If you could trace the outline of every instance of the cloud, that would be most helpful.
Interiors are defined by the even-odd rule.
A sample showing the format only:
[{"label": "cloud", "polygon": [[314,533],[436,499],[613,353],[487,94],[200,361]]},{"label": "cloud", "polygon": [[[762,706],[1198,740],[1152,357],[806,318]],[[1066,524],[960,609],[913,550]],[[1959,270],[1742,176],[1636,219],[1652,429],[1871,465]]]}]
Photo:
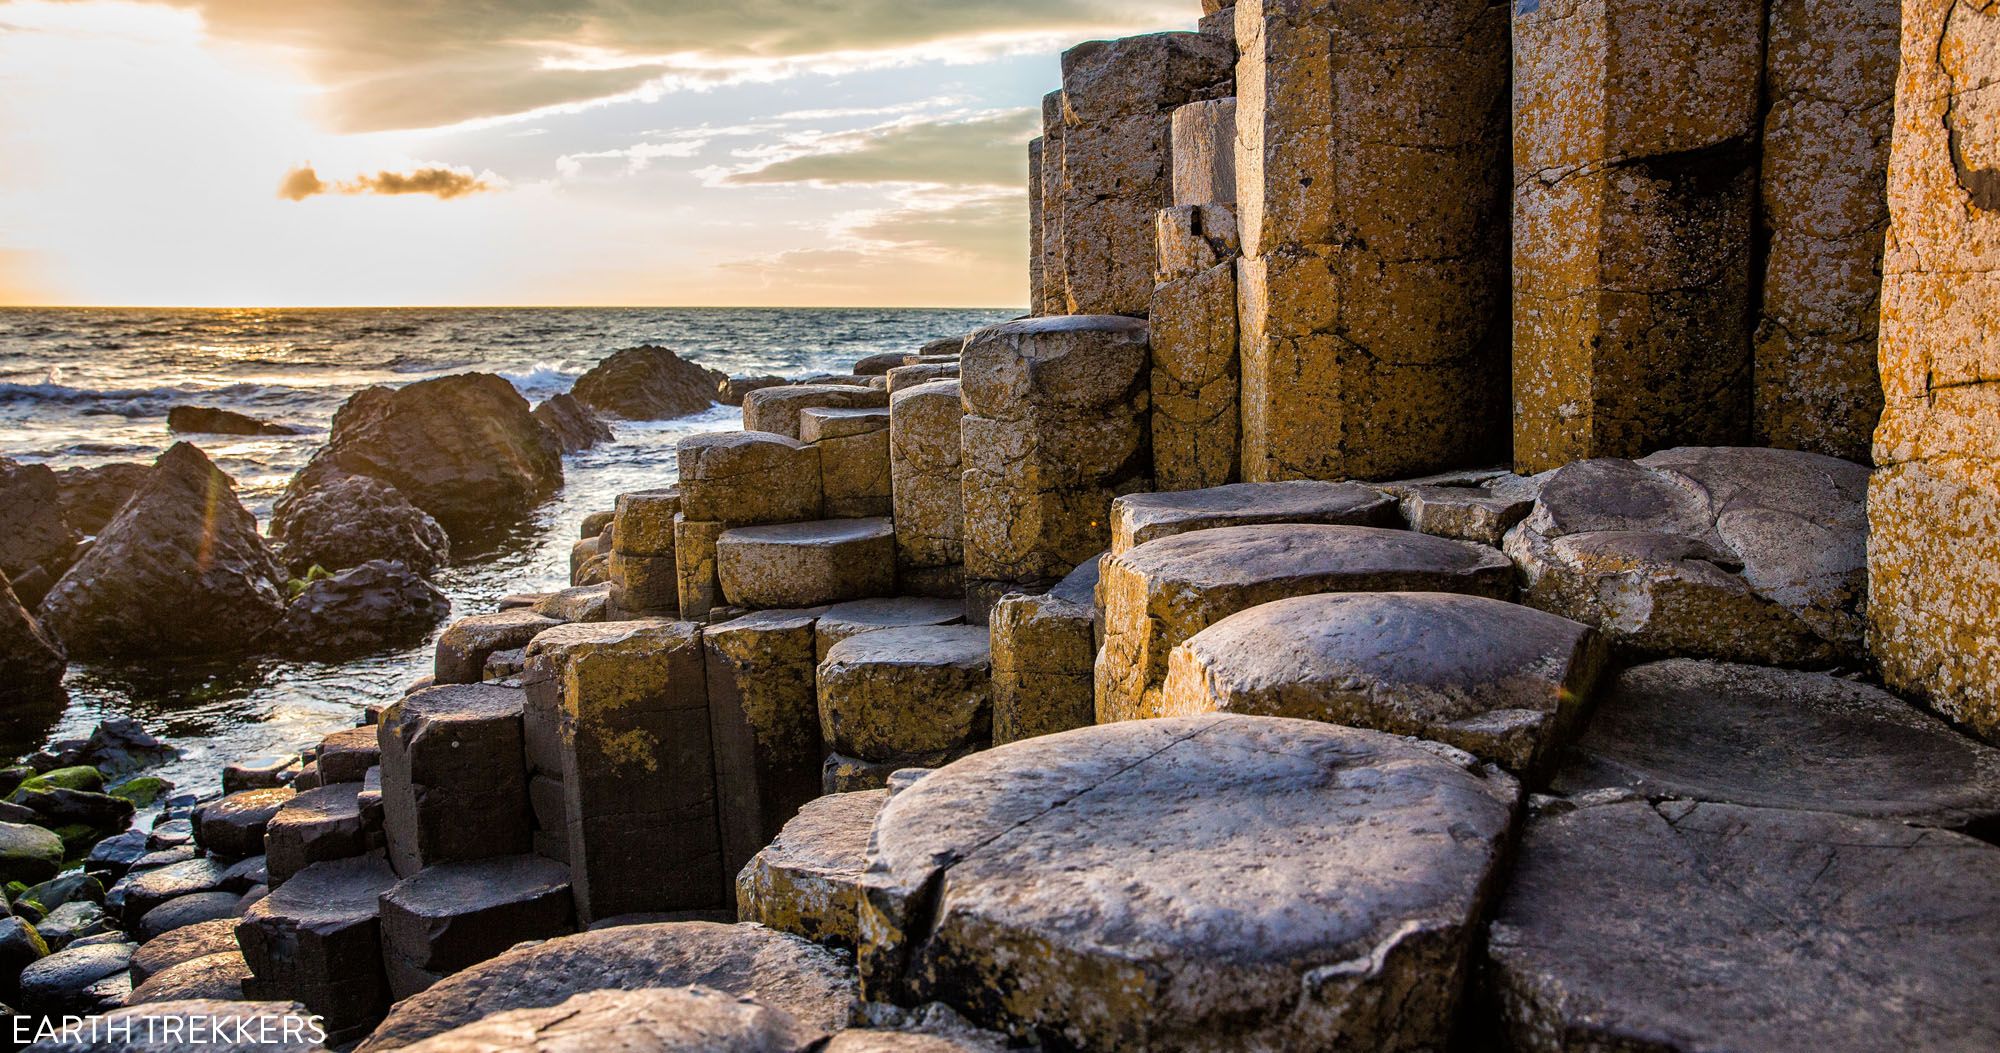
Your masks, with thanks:
[{"label": "cloud", "polygon": [[1025,270],[1020,263],[1027,243],[1025,198],[1016,191],[913,189],[894,195],[894,207],[850,213],[831,224],[827,246],[793,250],[727,262],[722,268],[789,295],[791,303],[857,304],[886,302],[882,290],[891,290],[898,303],[933,306],[963,306],[967,289],[1008,290],[1011,296],[1024,297]]},{"label": "cloud", "polygon": [[406,172],[379,171],[332,184],[323,181],[312,166],[306,165],[289,171],[280,185],[278,196],[289,200],[300,201],[319,194],[336,193],[347,195],[430,195],[446,200],[495,189],[494,177],[473,175],[470,171],[443,166],[425,166]]},{"label": "cloud", "polygon": [[280,49],[301,59],[339,132],[437,127],[643,93],[892,63],[970,61],[1029,48],[1044,49],[1087,37],[1188,26],[1194,21],[1187,0],[680,0],[669,2],[635,0],[427,0],[325,0],[285,4],[268,0],[162,0],[201,11],[209,33],[227,40]]},{"label": "cloud", "polygon": [[1039,110],[1019,109],[966,117],[913,117],[866,129],[805,137],[775,148],[775,158],[728,174],[720,180],[727,185],[802,183],[829,185],[905,183],[949,186],[1020,187],[1025,179],[1025,144],[1039,131]]}]

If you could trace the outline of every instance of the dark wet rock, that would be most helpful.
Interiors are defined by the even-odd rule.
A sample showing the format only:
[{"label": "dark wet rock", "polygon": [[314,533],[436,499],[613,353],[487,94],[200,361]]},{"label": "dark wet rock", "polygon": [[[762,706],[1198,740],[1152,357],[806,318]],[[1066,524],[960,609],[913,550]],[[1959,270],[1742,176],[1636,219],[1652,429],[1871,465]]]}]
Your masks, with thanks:
[{"label": "dark wet rock", "polygon": [[167,420],[169,431],[178,434],[206,434],[248,436],[289,436],[303,434],[305,429],[260,420],[238,412],[219,408],[195,406],[174,406],[169,409]]},{"label": "dark wet rock", "polygon": [[50,949],[34,925],[19,917],[0,917],[0,990],[10,1002],[16,1000],[19,994],[18,977],[23,969],[51,953]]},{"label": "dark wet rock", "polygon": [[57,788],[45,790],[16,790],[15,802],[31,809],[50,827],[80,826],[102,834],[122,830],[129,822],[135,810],[132,802],[112,795],[86,791]]},{"label": "dark wet rock", "polygon": [[193,999],[237,1000],[243,998],[243,981],[253,976],[239,951],[229,950],[179,963],[160,972],[134,988],[126,1003],[131,1006]]},{"label": "dark wet rock", "polygon": [[225,766],[222,774],[223,792],[228,794],[251,789],[266,789],[284,786],[296,775],[301,763],[297,755],[284,754],[243,759]]},{"label": "dark wet rock", "polygon": [[69,468],[56,472],[63,517],[70,527],[85,534],[95,534],[114,518],[129,498],[145,484],[151,470],[149,465],[137,463],[116,463],[102,466]]},{"label": "dark wet rock", "polygon": [[315,761],[320,767],[323,784],[342,783],[358,783],[365,779],[368,769],[379,764],[379,732],[372,726],[359,726],[332,733],[323,739],[316,753]]},{"label": "dark wet rock", "polygon": [[235,932],[237,922],[232,918],[217,918],[181,927],[148,940],[132,955],[131,966],[134,982],[142,984],[153,975],[180,963],[209,955],[238,950]]},{"label": "dark wet rock", "polygon": [[1489,1030],[1505,1032],[1511,1048],[1537,1052],[1581,1049],[1862,1051],[1991,1049],[2000,1043],[2000,999],[1993,998],[1993,963],[2000,958],[2000,849],[1955,833],[1825,813],[1706,804],[1625,802],[1583,808],[1530,822],[1509,887],[1490,930],[1488,973],[1500,1011]]},{"label": "dark wet rock", "polygon": [[910,355],[906,352],[886,352],[866,356],[856,361],[852,368],[853,375],[861,376],[885,376],[892,369],[904,366]]},{"label": "dark wet rock", "polygon": [[553,1053],[587,1047],[639,1050],[728,1050],[734,1053],[802,1053],[817,1049],[827,1034],[759,1001],[697,986],[688,987],[590,991],[578,994],[555,1006],[508,1010],[407,1046],[411,1053],[478,1053],[502,1049],[538,1053]]},{"label": "dark wet rock", "polygon": [[149,834],[149,851],[130,867],[135,871],[142,871],[171,865],[200,857],[200,853],[196,847],[190,844],[177,845],[166,848],[153,847]]},{"label": "dark wet rock", "polygon": [[296,790],[289,786],[238,792],[203,805],[195,816],[197,843],[211,852],[232,858],[262,854],[265,829],[271,817],[295,796]]},{"label": "dark wet rock", "polygon": [[130,989],[126,968],[136,947],[131,944],[101,944],[55,952],[35,962],[22,971],[19,981],[21,1008],[34,1012],[89,1014],[116,1007]]},{"label": "dark wet rock", "polygon": [[0,573],[13,581],[25,604],[36,604],[48,587],[69,565],[80,537],[65,521],[56,474],[49,466],[24,464],[0,457]]},{"label": "dark wet rock", "polygon": [[240,895],[219,890],[190,894],[170,900],[146,912],[139,920],[136,933],[142,940],[150,940],[184,927],[204,922],[235,917],[240,909]]},{"label": "dark wet rock", "polygon": [[256,521],[237,501],[231,481],[195,446],[178,442],[159,458],[149,480],[54,587],[41,606],[41,617],[74,656],[153,656],[241,652],[262,636],[284,611],[279,569],[256,529]]},{"label": "dark wet rock", "polygon": [[876,823],[863,882],[861,976],[870,1001],[945,1002],[984,1027],[1059,1037],[1074,1048],[1413,1049],[1444,1047],[1520,792],[1514,780],[1446,747],[1375,732],[1280,718],[1214,716],[1129,722],[1044,736],[995,748],[933,772],[891,798]]},{"label": "dark wet rock", "polygon": [[98,842],[84,859],[85,870],[107,882],[114,881],[150,852],[146,832],[133,830],[114,835]]},{"label": "dark wet rock", "polygon": [[719,384],[726,377],[684,360],[669,349],[651,345],[620,350],[607,357],[578,379],[570,393],[579,401],[596,410],[634,420],[666,419],[700,413],[715,404]]},{"label": "dark wet rock", "polygon": [[1676,798],[1837,813],[1980,831],[2000,830],[2000,751],[1971,739],[1877,688],[1824,674],[1677,659],[1633,667],[1612,680],[1553,788],[1568,795],[1621,787],[1651,798]]},{"label": "dark wet rock", "polygon": [[292,997],[327,1018],[328,1029],[336,1038],[355,1036],[388,1007],[389,993],[383,972],[378,909],[379,896],[395,884],[395,875],[381,858],[364,857],[314,863],[247,909],[237,931],[241,951],[256,976],[245,984],[245,993],[255,998]]},{"label": "dark wet rock", "polygon": [[46,881],[31,885],[16,898],[27,898],[40,904],[46,909],[53,909],[72,902],[102,903],[106,889],[98,879],[82,870],[67,870]]},{"label": "dark wet rock", "polygon": [[38,1041],[28,1048],[36,1053],[309,1053],[323,1049],[317,1022],[310,1019],[305,1008],[294,1003],[211,1000],[176,1000],[149,1003],[105,1013],[95,1030],[82,1030],[75,1036]]},{"label": "dark wet rock", "polygon": [[67,740],[54,744],[44,754],[57,766],[88,765],[109,774],[131,772],[179,757],[181,751],[152,735],[134,718],[116,715],[101,721],[86,739]]},{"label": "dark wet rock", "polygon": [[228,865],[214,858],[197,858],[159,868],[131,873],[119,881],[107,895],[107,906],[114,908],[128,924],[136,923],[156,907],[183,896],[220,890]]},{"label": "dark wet rock", "polygon": [[47,916],[34,924],[36,928],[51,949],[60,949],[74,945],[78,940],[114,931],[114,927],[103,908],[89,901],[77,901],[53,907]]},{"label": "dark wet rock", "polygon": [[562,484],[561,450],[531,414],[528,404],[506,380],[490,374],[467,373],[418,382],[399,389],[372,387],[353,395],[334,416],[329,441],[300,477],[310,483],[322,464],[389,483],[456,537],[479,535],[516,520]]},{"label": "dark wet rock", "polygon": [[857,994],[851,967],[840,956],[797,937],[749,924],[727,925],[704,922],[673,922],[622,926],[560,938],[513,950],[448,978],[423,993],[400,1002],[359,1049],[370,1052],[398,1048],[505,1011],[553,1007],[582,992],[700,985],[735,996],[753,996],[762,1004],[820,1029],[835,1030],[847,1025]]},{"label": "dark wet rock", "polygon": [[0,572],[0,706],[47,702],[58,699],[67,662],[67,653],[61,644],[26,608],[14,591],[4,572]]},{"label": "dark wet rock", "polygon": [[260,855],[243,859],[231,864],[220,880],[221,887],[225,890],[240,893],[247,892],[251,887],[268,883],[268,871],[267,856]]},{"label": "dark wet rock", "polygon": [[399,975],[448,975],[493,958],[521,942],[561,936],[576,930],[567,866],[552,860],[526,854],[431,866],[401,881],[381,897],[381,923],[392,988],[398,998],[417,993],[423,987],[399,983]]},{"label": "dark wet rock", "polygon": [[450,613],[450,600],[414,570],[400,562],[373,560],[310,583],[289,605],[273,631],[273,649],[305,658],[328,660],[418,643]]},{"label": "dark wet rock", "polygon": [[359,856],[370,850],[372,840],[361,814],[358,798],[362,783],[358,782],[331,783],[301,793],[278,811],[268,824],[265,837],[267,878],[270,885],[278,886],[313,862]]},{"label": "dark wet rock", "polygon": [[570,393],[554,395],[533,408],[532,415],[550,434],[564,453],[573,453],[589,449],[601,442],[608,442],[615,438],[613,430]]},{"label": "dark wet rock", "polygon": [[394,486],[382,480],[344,472],[326,461],[318,461],[299,473],[274,506],[270,535],[284,564],[294,573],[303,575],[315,566],[337,570],[376,560],[400,561],[420,574],[432,574],[449,560],[450,544],[444,528]]}]

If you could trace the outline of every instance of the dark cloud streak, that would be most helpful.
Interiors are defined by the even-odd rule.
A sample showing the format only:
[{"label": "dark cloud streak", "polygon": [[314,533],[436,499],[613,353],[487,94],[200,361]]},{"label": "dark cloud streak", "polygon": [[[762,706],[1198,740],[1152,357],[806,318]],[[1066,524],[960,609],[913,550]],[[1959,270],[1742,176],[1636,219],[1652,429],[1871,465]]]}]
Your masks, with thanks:
[{"label": "dark cloud streak", "polygon": [[323,181],[309,164],[293,170],[286,175],[278,191],[280,197],[295,201],[325,193],[392,195],[424,194],[447,200],[495,189],[488,181],[471,173],[441,166],[422,167],[406,173],[383,171],[332,184]]}]

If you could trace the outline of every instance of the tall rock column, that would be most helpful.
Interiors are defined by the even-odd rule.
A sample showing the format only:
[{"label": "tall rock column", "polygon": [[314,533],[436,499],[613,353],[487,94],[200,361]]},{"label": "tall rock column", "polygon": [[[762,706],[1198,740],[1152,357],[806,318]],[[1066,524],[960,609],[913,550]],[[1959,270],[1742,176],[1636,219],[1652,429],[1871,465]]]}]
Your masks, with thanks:
[{"label": "tall rock column", "polygon": [[1032,173],[1035,182],[1032,192],[1035,206],[1031,221],[1037,225],[1037,238],[1034,246],[1039,258],[1030,270],[1037,284],[1031,291],[1034,315],[1067,314],[1066,270],[1063,252],[1065,241],[1062,229],[1062,196],[1064,109],[1062,91],[1045,94],[1042,103],[1042,144],[1039,167]]},{"label": "tall rock column", "polygon": [[[1231,50],[1226,41],[1196,33],[1164,33],[1080,44],[1063,54],[1062,168],[1058,198],[1065,313],[1145,315],[1151,294],[1155,213],[1170,203],[1169,137],[1172,109],[1187,102],[1229,94]],[[1045,197],[1041,208],[1046,217],[1052,202]],[[1045,140],[1043,168],[1049,164]]]},{"label": "tall rock column", "polygon": [[1149,314],[1152,350],[1151,383],[1153,406],[1151,421],[1156,486],[1164,490],[1200,489],[1237,480],[1240,419],[1236,268],[1240,247],[1234,210],[1235,99],[1227,98],[1188,104],[1175,110],[1172,120],[1173,207],[1159,212],[1156,219],[1156,274]]},{"label": "tall rock column", "polygon": [[2000,90],[2000,9],[1960,0],[1909,0],[1904,4],[1894,138],[1888,178],[1890,226],[1884,263],[1880,348],[1885,407],[1874,450],[1879,468],[1871,482],[1869,555],[1871,646],[1890,685],[1926,696],[1937,709],[1988,736],[2000,735],[2000,528],[2000,310]]},{"label": "tall rock column", "polygon": [[1504,400],[1498,394],[1506,358],[1506,153],[1508,54],[1506,9],[1477,0],[1247,0],[1235,6],[1237,47],[1236,179],[1243,257],[1238,270],[1242,400],[1242,474],[1248,481],[1409,475],[1504,456]]},{"label": "tall rock column", "polygon": [[1514,18],[1514,459],[1517,470],[1534,473],[1587,457],[1631,457],[1674,445],[1739,445],[1751,435],[1752,235],[1764,37],[1764,0],[1698,0],[1669,4],[1632,0],[1523,0]]},{"label": "tall rock column", "polygon": [[1889,219],[1884,186],[1893,121],[1900,13],[1899,0],[1773,0],[1769,9],[1761,186],[1763,233],[1768,237],[1760,315],[1755,342],[1755,437],[1758,444],[1811,451],[1867,463],[1882,401],[1875,357],[1883,238]]}]

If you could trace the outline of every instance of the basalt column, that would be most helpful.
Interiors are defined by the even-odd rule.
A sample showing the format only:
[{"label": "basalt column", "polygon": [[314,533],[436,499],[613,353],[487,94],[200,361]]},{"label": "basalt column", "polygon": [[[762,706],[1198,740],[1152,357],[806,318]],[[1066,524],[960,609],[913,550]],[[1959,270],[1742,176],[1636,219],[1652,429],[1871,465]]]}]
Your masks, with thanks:
[{"label": "basalt column", "polygon": [[1751,436],[1752,231],[1764,34],[1764,0],[1693,0],[1668,5],[1640,0],[1522,0],[1514,17],[1514,459],[1517,470],[1534,473],[1587,457],[1631,457],[1674,445],[1739,445]]},{"label": "basalt column", "polygon": [[1030,221],[1037,225],[1037,264],[1030,269],[1036,283],[1031,290],[1034,315],[1067,314],[1066,271],[1063,253],[1065,242],[1062,229],[1062,193],[1064,110],[1062,93],[1055,90],[1042,99],[1042,142],[1039,167],[1034,170],[1036,206]]},{"label": "basalt column", "polygon": [[1506,9],[1480,0],[1248,0],[1237,5],[1236,180],[1243,258],[1238,267],[1242,402],[1242,474],[1247,481],[1408,475],[1504,457],[1502,380],[1506,351],[1506,152],[1508,33]]},{"label": "basalt column", "polygon": [[1894,138],[1888,180],[1891,221],[1884,264],[1879,358],[1886,406],[1873,451],[1879,468],[1871,483],[1869,556],[1871,641],[1886,680],[1894,687],[1925,695],[1942,712],[1989,736],[2000,735],[2000,535],[2000,309],[2000,68],[2000,9],[1966,0],[1909,0],[1904,4]]},{"label": "basalt column", "polygon": [[1200,489],[1237,480],[1240,418],[1236,270],[1240,250],[1234,208],[1235,99],[1196,102],[1176,109],[1172,121],[1173,208],[1162,210],[1156,217],[1156,274],[1150,309],[1152,414],[1151,424],[1157,486],[1164,490]]},{"label": "basalt column", "polygon": [[1883,399],[1875,360],[1883,235],[1889,220],[1884,186],[1891,138],[1900,16],[1899,0],[1773,0],[1769,9],[1761,190],[1763,232],[1768,239],[1755,350],[1755,431],[1757,444],[1812,451],[1866,463]]},{"label": "basalt column", "polygon": [[[1063,54],[1062,169],[1058,203],[1066,313],[1146,315],[1153,286],[1154,213],[1170,204],[1171,182],[1169,144],[1172,109],[1189,101],[1229,95],[1231,48],[1218,38],[1192,33],[1161,33],[1078,45]],[[1052,203],[1045,196],[1042,212],[1046,218]],[[1049,164],[1046,140],[1043,165]]]}]

